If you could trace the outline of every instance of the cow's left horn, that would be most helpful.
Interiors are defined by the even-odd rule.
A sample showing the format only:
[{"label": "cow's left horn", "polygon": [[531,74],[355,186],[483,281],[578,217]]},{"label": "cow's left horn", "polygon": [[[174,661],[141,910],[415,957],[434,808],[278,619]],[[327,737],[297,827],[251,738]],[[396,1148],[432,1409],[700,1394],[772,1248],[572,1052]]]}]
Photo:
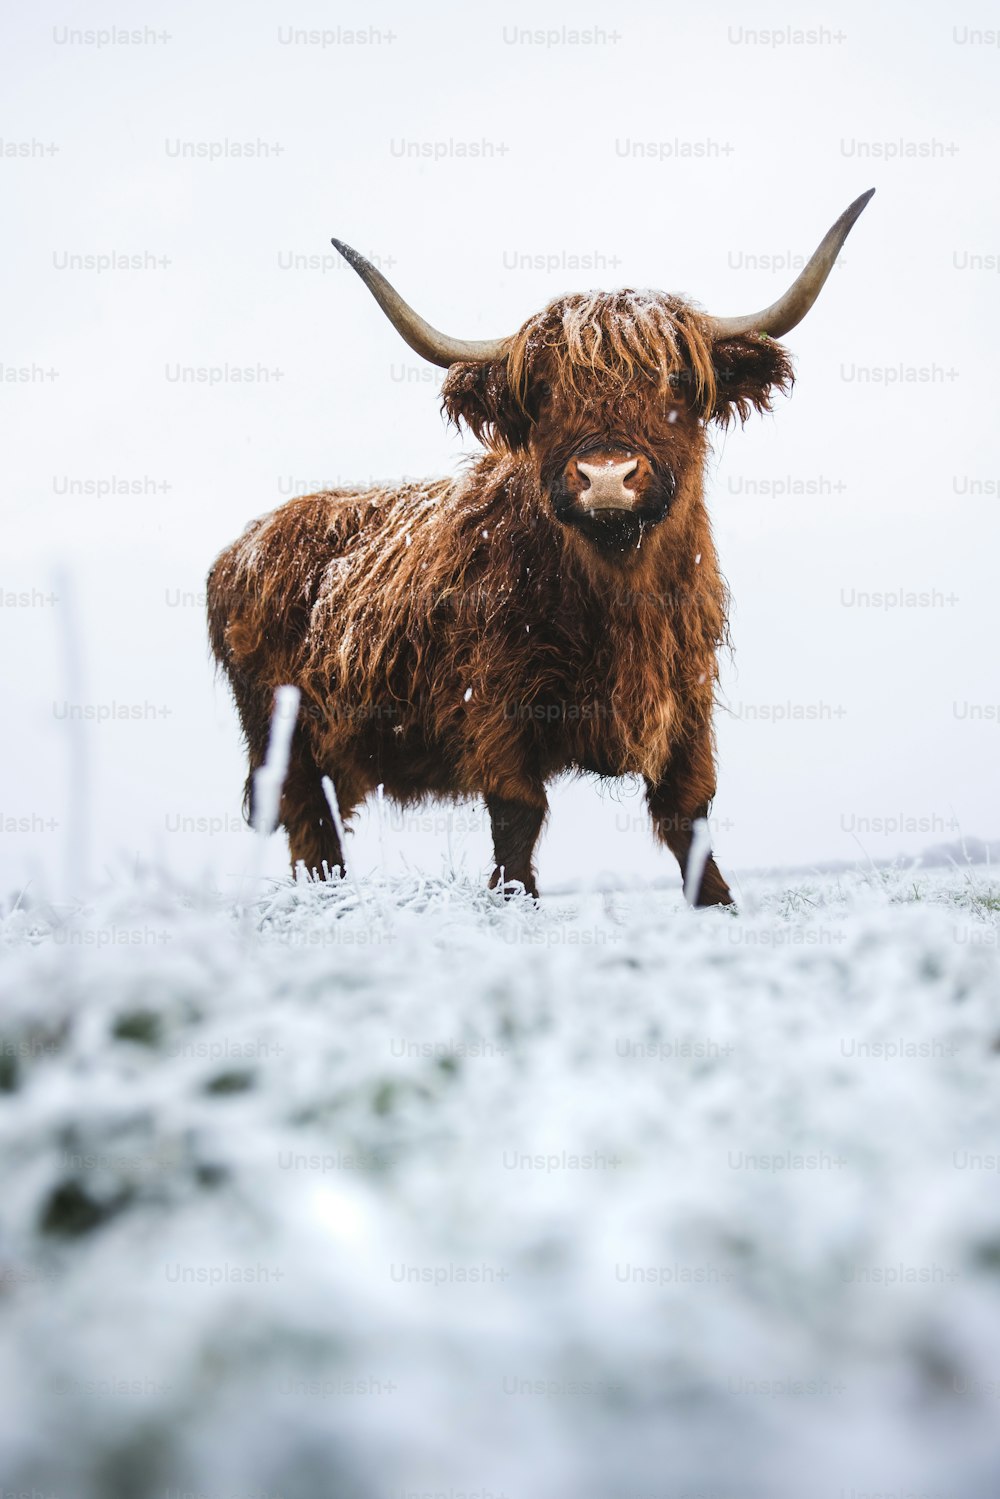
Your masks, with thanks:
[{"label": "cow's left horn", "polygon": [[715,338],[722,339],[757,332],[780,338],[801,322],[815,302],[851,229],[876,190],[871,189],[856,199],[830,229],[796,280],[781,298],[763,311],[748,317],[711,318]]},{"label": "cow's left horn", "polygon": [[350,246],[334,238],[331,242],[363,280],[390,321],[410,347],[423,358],[445,369],[457,362],[485,363],[499,357],[505,350],[507,341],[503,339],[470,341],[451,338],[435,329],[422,318],[405,302],[388,281],[368,260]]}]

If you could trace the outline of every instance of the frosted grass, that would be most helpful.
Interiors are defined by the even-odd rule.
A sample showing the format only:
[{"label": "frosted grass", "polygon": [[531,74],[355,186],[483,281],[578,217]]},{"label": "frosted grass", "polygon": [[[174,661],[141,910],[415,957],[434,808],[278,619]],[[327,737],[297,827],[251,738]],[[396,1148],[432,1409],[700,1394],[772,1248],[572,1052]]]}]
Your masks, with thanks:
[{"label": "frosted grass", "polygon": [[738,914],[689,910],[680,891],[581,892],[505,903],[477,878],[419,876],[273,884],[242,903],[133,869],[73,910],[20,898],[0,924],[0,1168],[4,1185],[0,1250],[0,1465],[5,1485],[64,1495],[394,1496],[422,1493],[538,1499],[831,1494],[905,1490],[980,1499],[999,1491],[1000,1299],[999,885],[988,869],[743,880]]}]

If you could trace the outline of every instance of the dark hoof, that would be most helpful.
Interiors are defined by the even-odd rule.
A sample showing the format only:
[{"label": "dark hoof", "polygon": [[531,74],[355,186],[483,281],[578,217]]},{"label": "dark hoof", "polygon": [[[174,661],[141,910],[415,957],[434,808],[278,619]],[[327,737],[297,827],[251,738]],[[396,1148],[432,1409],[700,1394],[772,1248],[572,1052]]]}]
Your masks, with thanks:
[{"label": "dark hoof", "polygon": [[725,881],[716,873],[710,870],[706,870],[696,897],[692,903],[695,908],[717,907],[735,909],[736,903]]},{"label": "dark hoof", "polygon": [[513,899],[518,898],[523,894],[534,900],[539,900],[538,891],[533,877],[529,872],[526,876],[509,873],[498,868],[493,871],[489,884],[491,890],[501,888],[504,899]]}]

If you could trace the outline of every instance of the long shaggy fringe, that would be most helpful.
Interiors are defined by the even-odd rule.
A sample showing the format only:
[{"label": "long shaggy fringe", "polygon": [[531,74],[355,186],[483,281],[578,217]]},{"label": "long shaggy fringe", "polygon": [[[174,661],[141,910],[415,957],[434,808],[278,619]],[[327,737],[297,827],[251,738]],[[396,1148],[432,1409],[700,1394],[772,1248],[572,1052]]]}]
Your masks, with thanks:
[{"label": "long shaggy fringe", "polygon": [[527,322],[511,340],[507,354],[508,376],[522,408],[527,409],[533,372],[544,367],[548,378],[581,400],[596,387],[609,396],[641,387],[647,398],[673,401],[684,385],[702,416],[710,414],[717,398],[709,321],[688,303],[659,292],[626,289],[614,292],[593,292],[563,296]]}]

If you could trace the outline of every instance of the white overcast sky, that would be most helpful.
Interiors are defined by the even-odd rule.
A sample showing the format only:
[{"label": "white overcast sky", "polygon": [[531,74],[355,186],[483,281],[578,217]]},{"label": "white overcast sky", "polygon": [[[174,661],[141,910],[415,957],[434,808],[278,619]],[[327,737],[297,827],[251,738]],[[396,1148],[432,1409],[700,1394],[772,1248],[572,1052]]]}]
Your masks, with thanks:
[{"label": "white overcast sky", "polygon": [[[332,233],[388,261],[392,279],[431,321],[461,337],[504,335],[556,294],[592,285],[650,285],[690,295],[721,315],[765,306],[791,277],[760,258],[807,254],[846,204],[871,185],[878,189],[814,312],[789,338],[799,377],[792,399],[719,443],[707,489],[722,565],[733,591],[734,660],[725,664],[716,845],[724,869],[912,852],[958,834],[1000,837],[996,377],[1000,226],[996,181],[1000,48],[975,35],[1000,23],[991,5],[708,5],[691,14],[657,5],[265,5],[30,6],[7,18],[2,63],[3,464],[1,877],[7,890],[28,877],[64,881],[79,797],[90,808],[85,877],[125,856],[164,859],[179,875],[239,873],[251,840],[237,825],[244,766],[235,713],[209,662],[200,596],[211,559],[253,517],[319,484],[450,472],[471,445],[446,431],[437,409],[438,372],[419,369],[352,272],[332,259]],[[582,875],[672,875],[629,786],[608,797],[586,781],[558,789],[539,858],[542,889]],[[437,870],[448,846],[440,813],[429,827],[386,828],[386,859]],[[63,713],[68,700],[135,708],[141,718],[87,725],[73,740]],[[178,384],[177,365],[281,371],[259,383]],[[488,862],[488,832],[465,816],[451,843],[471,871]],[[262,142],[268,151],[246,159],[187,159],[180,143]],[[408,143],[491,143],[485,160],[402,156]],[[288,43],[288,31],[375,28],[370,42]],[[150,30],[145,43],[99,45],[72,35],[117,26]],[[69,269],[67,256],[142,256],[143,269]],[[922,607],[860,607],[863,593],[931,595]],[[363,821],[355,846],[365,868],[381,858],[372,822]],[[229,819],[224,833],[185,833],[186,819]],[[140,494],[79,493],[113,480],[135,482]],[[885,370],[922,370],[925,380],[885,384]],[[284,841],[272,839],[266,869],[284,869]],[[518,269],[525,256],[556,258],[551,269]],[[605,257],[594,269],[569,269],[571,256]],[[289,256],[320,256],[315,268],[287,269]],[[789,39],[788,28],[819,31],[819,41]],[[872,825],[901,818],[911,825],[885,834]],[[526,43],[517,31],[569,32]],[[818,716],[775,723],[778,709]]]}]

